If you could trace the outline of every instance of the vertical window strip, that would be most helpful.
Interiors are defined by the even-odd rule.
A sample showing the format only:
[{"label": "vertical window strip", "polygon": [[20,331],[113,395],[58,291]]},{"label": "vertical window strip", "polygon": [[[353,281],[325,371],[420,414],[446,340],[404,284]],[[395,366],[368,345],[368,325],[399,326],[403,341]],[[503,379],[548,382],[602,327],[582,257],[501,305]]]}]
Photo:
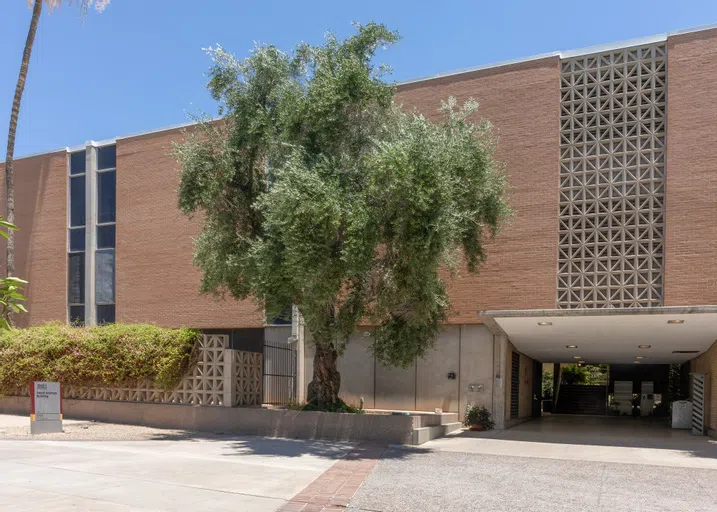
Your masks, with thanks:
[{"label": "vertical window strip", "polygon": [[96,321],[99,324],[115,322],[115,266],[116,224],[116,145],[100,147],[97,150],[97,202],[96,206],[97,222],[96,226],[95,277],[95,295]]},{"label": "vertical window strip", "polygon": [[86,223],[85,212],[86,156],[85,150],[68,153],[68,243],[67,247],[68,257],[68,288],[67,292],[68,308],[68,321],[73,324],[84,325],[85,321],[84,307],[85,297],[85,234]]}]

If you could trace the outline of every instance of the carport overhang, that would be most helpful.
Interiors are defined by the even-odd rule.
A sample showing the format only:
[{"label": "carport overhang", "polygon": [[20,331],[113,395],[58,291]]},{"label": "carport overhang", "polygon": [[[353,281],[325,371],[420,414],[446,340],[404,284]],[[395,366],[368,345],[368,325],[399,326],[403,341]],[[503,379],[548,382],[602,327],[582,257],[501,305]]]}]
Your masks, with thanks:
[{"label": "carport overhang", "polygon": [[706,351],[717,340],[717,305],[684,306],[596,309],[487,310],[478,312],[478,316],[494,334],[504,334],[519,351],[541,362],[567,363],[583,360],[587,363],[634,364],[637,360],[642,364],[665,364],[684,363]]}]

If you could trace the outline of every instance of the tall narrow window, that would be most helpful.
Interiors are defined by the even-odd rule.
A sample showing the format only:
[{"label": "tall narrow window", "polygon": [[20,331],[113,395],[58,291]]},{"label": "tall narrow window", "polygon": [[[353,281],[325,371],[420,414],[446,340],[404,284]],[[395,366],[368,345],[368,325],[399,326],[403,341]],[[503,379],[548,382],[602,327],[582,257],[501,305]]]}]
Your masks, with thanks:
[{"label": "tall narrow window", "polygon": [[116,145],[99,147],[97,153],[97,222],[95,264],[95,299],[97,324],[111,323],[115,321],[115,289],[116,195]]},{"label": "tall narrow window", "polygon": [[85,215],[86,197],[85,193],[86,165],[85,151],[80,151],[69,154],[69,216],[68,245],[68,318],[71,324],[84,325],[85,319]]}]

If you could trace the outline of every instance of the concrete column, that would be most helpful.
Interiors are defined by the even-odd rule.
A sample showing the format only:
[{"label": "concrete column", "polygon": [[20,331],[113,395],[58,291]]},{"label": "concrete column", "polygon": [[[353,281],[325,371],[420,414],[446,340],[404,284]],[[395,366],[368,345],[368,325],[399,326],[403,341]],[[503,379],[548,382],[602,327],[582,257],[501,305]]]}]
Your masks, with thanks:
[{"label": "concrete column", "polygon": [[296,344],[296,369],[297,403],[304,403],[306,400],[306,392],[305,357],[305,348],[304,323],[303,318],[296,306],[292,306],[292,338]]},{"label": "concrete column", "polygon": [[505,415],[507,395],[506,394],[507,387],[506,382],[506,358],[508,338],[505,334],[494,334],[493,338],[494,370],[493,397],[493,410],[492,414],[496,429],[506,429],[506,415]]},{"label": "concrete column", "polygon": [[95,286],[96,233],[97,215],[97,148],[91,140],[86,145],[86,162],[85,185],[86,198],[85,241],[85,325],[90,326],[96,325]]},{"label": "concrete column", "polygon": [[229,336],[227,338],[227,342],[225,346],[224,353],[223,405],[226,407],[232,407],[236,402],[236,391],[237,369],[235,359],[236,350],[229,348],[230,344]]}]

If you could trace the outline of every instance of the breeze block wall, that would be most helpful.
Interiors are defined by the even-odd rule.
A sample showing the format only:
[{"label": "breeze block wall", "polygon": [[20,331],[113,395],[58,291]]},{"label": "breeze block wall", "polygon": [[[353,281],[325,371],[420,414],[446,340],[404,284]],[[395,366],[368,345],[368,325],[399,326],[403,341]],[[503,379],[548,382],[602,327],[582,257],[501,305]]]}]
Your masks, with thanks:
[{"label": "breeze block wall", "polygon": [[167,327],[189,326],[199,328],[263,327],[263,313],[253,301],[238,301],[228,296],[223,300],[199,293],[202,272],[191,263],[194,251],[193,240],[201,231],[201,218],[191,220],[182,214],[177,207],[177,193],[180,175],[179,165],[171,153],[172,143],[184,141],[183,129],[173,129],[132,137],[122,138],[117,141],[117,187],[116,294],[117,322],[148,322]]},{"label": "breeze block wall", "polygon": [[558,56],[411,83],[399,86],[396,100],[407,110],[417,109],[429,119],[438,120],[440,103],[453,95],[461,104],[471,97],[480,104],[476,116],[490,120],[498,140],[497,158],[505,163],[505,170],[509,177],[509,199],[514,215],[498,238],[487,245],[487,260],[476,277],[462,271],[460,278],[447,281],[453,308],[451,323],[480,323],[475,312],[485,309],[513,309],[554,308],[556,303],[556,282],[558,227],[560,64]]}]

